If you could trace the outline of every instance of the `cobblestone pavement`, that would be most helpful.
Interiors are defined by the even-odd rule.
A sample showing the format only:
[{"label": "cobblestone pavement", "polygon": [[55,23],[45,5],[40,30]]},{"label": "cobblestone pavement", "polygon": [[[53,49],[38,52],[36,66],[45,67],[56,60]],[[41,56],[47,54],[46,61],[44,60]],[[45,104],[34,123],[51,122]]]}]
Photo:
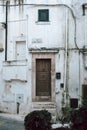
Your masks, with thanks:
[{"label": "cobblestone pavement", "polygon": [[0,116],[0,130],[25,130],[24,127],[24,122],[22,121],[18,121],[14,119],[11,119],[3,117]]}]

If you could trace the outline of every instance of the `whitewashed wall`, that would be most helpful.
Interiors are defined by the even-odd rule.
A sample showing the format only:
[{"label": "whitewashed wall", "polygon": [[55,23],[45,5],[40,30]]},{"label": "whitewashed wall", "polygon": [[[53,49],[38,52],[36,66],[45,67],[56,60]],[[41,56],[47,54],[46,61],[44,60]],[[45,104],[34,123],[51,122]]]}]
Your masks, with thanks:
[{"label": "whitewashed wall", "polygon": [[[9,112],[13,113],[17,113],[17,102],[20,102],[19,111],[20,114],[29,113],[32,109],[32,54],[28,51],[32,48],[35,49],[48,48],[52,48],[59,49],[59,53],[56,54],[56,59],[55,72],[61,72],[61,79],[59,80],[55,80],[56,84],[55,88],[56,102],[59,110],[61,108],[62,96],[62,92],[64,91],[66,96],[66,87],[68,87],[68,93],[71,98],[76,98],[80,99],[80,104],[81,102],[82,88],[82,84],[87,84],[87,74],[86,76],[87,71],[85,68],[84,57],[82,53],[77,49],[76,45],[76,43],[79,48],[79,49],[83,49],[84,46],[87,47],[87,28],[86,30],[87,14],[83,16],[82,4],[86,2],[87,2],[86,0],[82,1],[83,0],[79,1],[73,0],[72,1],[68,0],[62,1],[64,0],[49,0],[30,1],[31,0],[24,2],[27,4],[34,4],[37,6],[31,5],[27,5],[22,8],[11,6],[8,10],[8,38],[7,63],[5,60],[5,29],[1,26],[0,33],[0,38],[1,42],[3,45],[4,51],[0,53],[0,107],[1,111]],[[17,61],[16,56],[16,42],[25,42],[26,48],[26,54],[25,59],[21,60],[22,61]],[[47,23],[42,23],[38,22],[38,9],[49,9],[49,22]],[[0,22],[5,22],[5,6],[4,9],[0,5],[0,12],[1,16],[0,18]],[[61,91],[60,84],[64,82],[64,89],[62,90]],[[10,4],[14,4],[13,0]],[[72,14],[72,12],[74,14],[74,18]],[[65,101],[66,103],[66,99],[64,99]],[[62,5],[57,5],[60,4]],[[76,24],[75,22],[76,19]]]}]

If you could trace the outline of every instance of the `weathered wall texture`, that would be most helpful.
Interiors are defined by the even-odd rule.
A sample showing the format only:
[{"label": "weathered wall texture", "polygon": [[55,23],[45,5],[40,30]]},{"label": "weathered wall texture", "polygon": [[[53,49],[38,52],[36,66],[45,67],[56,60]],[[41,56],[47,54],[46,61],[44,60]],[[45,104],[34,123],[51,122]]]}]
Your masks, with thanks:
[{"label": "weathered wall texture", "polygon": [[[83,15],[83,9],[81,5],[86,4],[86,0],[77,1],[79,0],[64,0],[66,1],[60,0],[50,0],[46,1],[46,0],[40,1],[42,0],[36,1],[28,0],[26,1],[10,1],[10,4],[8,3],[7,36],[7,56],[6,54],[5,41],[6,36],[5,34],[6,28],[3,23],[5,23],[6,13],[6,6],[2,5],[6,5],[5,1],[1,2],[0,11],[0,111],[12,113],[17,113],[24,114],[29,112],[35,109],[40,109],[45,108],[53,112],[54,116],[56,110],[59,111],[63,107],[70,104],[70,99],[78,99],[78,105],[80,105],[82,101],[82,85],[87,83],[87,28],[87,9],[85,9],[85,15]],[[36,82],[36,76],[34,71],[36,67],[36,61],[34,57],[37,59],[51,59],[51,64],[54,65],[53,70],[51,70],[51,94],[52,96],[50,102],[44,101],[37,102],[32,100],[34,95],[35,99],[36,88],[34,82]],[[49,9],[49,21],[45,22],[38,22],[38,9]],[[58,72],[61,76],[58,80],[56,76]],[[7,60],[5,60],[5,54],[7,57]],[[54,57],[54,60],[51,58]]]}]

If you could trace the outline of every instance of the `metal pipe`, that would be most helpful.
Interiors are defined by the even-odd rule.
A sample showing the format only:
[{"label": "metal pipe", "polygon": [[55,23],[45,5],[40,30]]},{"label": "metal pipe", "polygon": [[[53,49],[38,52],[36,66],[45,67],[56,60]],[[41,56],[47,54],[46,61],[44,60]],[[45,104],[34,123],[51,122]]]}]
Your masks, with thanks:
[{"label": "metal pipe", "polygon": [[19,114],[19,108],[20,104],[21,103],[17,102],[17,114]]},{"label": "metal pipe", "polygon": [[7,61],[7,39],[8,27],[8,22],[7,24],[8,20],[8,1],[6,1],[6,23],[5,36],[5,61]]},{"label": "metal pipe", "polygon": [[69,70],[68,65],[68,41],[69,43],[68,38],[69,34],[68,36],[68,30],[69,32],[68,28],[69,24],[68,26],[69,22],[68,24],[69,21],[68,16],[69,11],[68,13],[68,9],[66,9],[66,16],[65,20],[66,18],[65,23],[66,26],[65,31],[66,36],[65,49],[65,75],[64,82],[65,86],[66,98],[66,105],[68,105],[68,88],[69,90],[68,85],[68,77],[69,73],[68,75],[69,71],[68,68]]}]

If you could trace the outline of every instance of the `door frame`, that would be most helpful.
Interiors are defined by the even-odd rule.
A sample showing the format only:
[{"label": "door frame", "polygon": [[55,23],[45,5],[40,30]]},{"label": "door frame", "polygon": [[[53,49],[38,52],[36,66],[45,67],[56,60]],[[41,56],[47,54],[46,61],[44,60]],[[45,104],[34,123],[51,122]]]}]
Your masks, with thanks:
[{"label": "door frame", "polygon": [[55,101],[55,54],[53,53],[46,53],[48,54],[44,53],[40,54],[42,53],[33,53],[32,56],[32,101],[34,102],[38,102],[40,97],[37,97],[36,94],[36,59],[51,59],[51,96],[50,101],[53,102]]}]

